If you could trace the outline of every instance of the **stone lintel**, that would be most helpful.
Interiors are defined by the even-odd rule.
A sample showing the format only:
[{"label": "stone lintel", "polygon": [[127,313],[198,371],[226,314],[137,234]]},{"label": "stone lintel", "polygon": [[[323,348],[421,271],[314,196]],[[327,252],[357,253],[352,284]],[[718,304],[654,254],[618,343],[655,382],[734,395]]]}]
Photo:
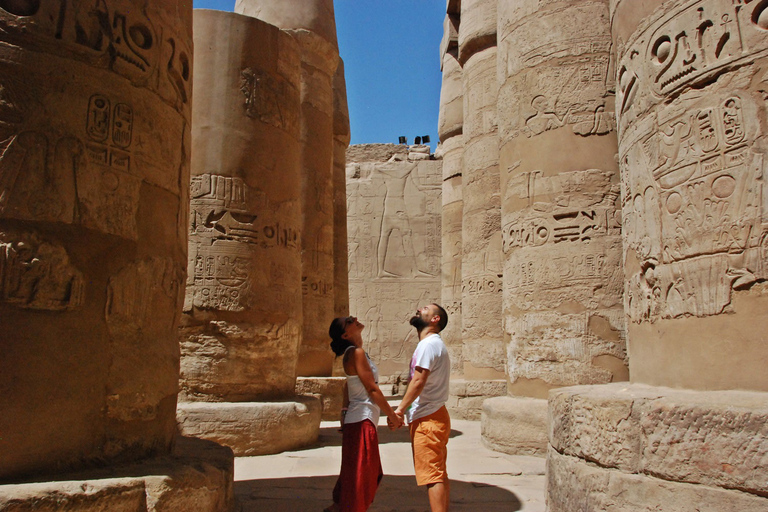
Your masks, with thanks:
[{"label": "stone lintel", "polygon": [[513,455],[522,455],[545,456],[547,449],[547,400],[525,397],[503,396],[485,400],[483,404],[481,423],[481,434],[484,445],[493,450]]},{"label": "stone lintel", "polygon": [[183,435],[211,440],[231,448],[236,456],[249,456],[273,454],[309,446],[318,439],[322,411],[321,400],[312,396],[298,396],[292,401],[225,403],[215,403],[193,402],[179,403],[177,410],[177,419],[179,430]]}]

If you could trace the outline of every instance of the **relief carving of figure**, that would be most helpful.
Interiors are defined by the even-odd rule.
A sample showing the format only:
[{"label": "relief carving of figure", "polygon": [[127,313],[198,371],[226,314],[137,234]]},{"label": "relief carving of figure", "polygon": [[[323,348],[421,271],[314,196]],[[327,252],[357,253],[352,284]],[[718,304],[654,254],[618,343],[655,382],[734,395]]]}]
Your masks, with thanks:
[{"label": "relief carving of figure", "polygon": [[569,107],[565,114],[560,118],[553,109],[549,108],[547,99],[543,95],[538,95],[531,100],[531,107],[535,110],[535,114],[526,119],[526,127],[531,131],[533,135],[538,135],[548,130],[556,129],[565,125],[573,107]]}]

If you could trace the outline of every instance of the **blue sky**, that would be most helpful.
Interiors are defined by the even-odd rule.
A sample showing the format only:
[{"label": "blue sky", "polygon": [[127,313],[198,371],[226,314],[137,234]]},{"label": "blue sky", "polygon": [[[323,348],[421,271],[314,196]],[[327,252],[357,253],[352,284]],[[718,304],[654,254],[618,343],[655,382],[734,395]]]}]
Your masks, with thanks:
[{"label": "blue sky", "polygon": [[[352,144],[383,142],[398,143],[398,136],[405,135],[412,144],[416,136],[430,135],[433,151],[437,142],[437,124],[441,75],[439,51],[446,0],[334,0],[340,55],[344,59],[351,124]],[[235,0],[193,0],[194,7],[233,11]]]}]

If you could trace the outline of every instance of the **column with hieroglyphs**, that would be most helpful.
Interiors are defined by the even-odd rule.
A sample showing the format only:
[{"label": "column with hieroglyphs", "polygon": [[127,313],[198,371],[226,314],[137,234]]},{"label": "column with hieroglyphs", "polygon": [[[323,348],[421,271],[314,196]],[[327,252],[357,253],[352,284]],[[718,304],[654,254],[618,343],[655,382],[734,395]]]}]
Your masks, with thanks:
[{"label": "column with hieroglyphs", "polygon": [[620,192],[613,98],[613,74],[607,0],[539,2],[499,2],[499,117],[504,267],[504,323],[508,345],[508,396],[484,403],[483,436],[485,443],[507,452],[545,454],[546,448],[547,393],[553,388],[578,384],[603,383],[628,379],[622,292]]},{"label": "column with hieroglyphs", "polygon": [[[24,0],[0,3],[0,47],[4,55],[0,67],[0,313],[2,320],[0,370],[0,482],[31,481],[44,474],[54,481],[42,487],[31,484],[0,487],[0,502],[12,495],[21,509],[35,508],[53,494],[58,508],[79,511],[85,495],[90,507],[107,503],[119,509],[148,510],[147,500],[161,500],[173,507],[180,504],[172,494],[209,487],[214,505],[195,504],[189,510],[225,510],[231,508],[231,456],[195,482],[180,473],[203,460],[188,461],[174,448],[179,354],[175,333],[182,301],[186,254],[192,72],[192,14],[190,5],[171,0],[160,5],[128,0],[88,4],[64,0],[53,2]],[[103,477],[69,486],[59,482],[83,478],[63,476],[63,472],[110,464]],[[95,488],[119,495],[108,499],[86,490]],[[129,481],[124,462],[134,463]]]},{"label": "column with hieroglyphs", "polygon": [[194,20],[197,86],[194,96],[192,141],[195,149],[192,165],[188,268],[185,305],[179,336],[182,349],[179,416],[181,433],[213,440],[231,447],[239,456],[273,453],[313,442],[319,427],[319,402],[295,397],[296,368],[302,332],[301,281],[301,190],[299,138],[300,124],[300,49],[295,40],[281,30],[255,18],[222,11],[196,10]]},{"label": "column with hieroglyphs", "polygon": [[347,230],[346,197],[346,151],[349,145],[351,137],[349,113],[347,99],[345,74],[343,61],[340,59],[334,78],[334,171],[333,175],[334,195],[334,293],[335,299],[334,316],[338,317],[348,315],[349,309]]},{"label": "column with hieroglyphs", "polygon": [[258,18],[284,30],[298,41],[301,54],[301,117],[300,140],[302,184],[302,260],[303,330],[297,370],[300,376],[331,376],[334,354],[329,350],[328,327],[334,316],[335,293],[334,288],[334,194],[333,189],[334,129],[333,81],[339,60],[333,4],[333,0],[237,0],[235,12]]},{"label": "column with hieroglyphs", "polygon": [[765,2],[736,2],[720,0],[642,2],[611,0],[611,30],[617,57],[617,110],[622,192],[626,314],[632,385],[578,386],[551,394],[548,504],[552,512],[633,509],[668,511],[721,510],[768,510],[768,466],[763,462],[768,448],[768,376],[765,371],[768,351],[763,334],[768,324],[768,238],[764,156],[767,125],[768,7]]},{"label": "column with hieroglyphs", "polygon": [[461,5],[461,16],[458,35],[458,58],[462,66],[463,96],[463,133],[464,143],[462,173],[463,218],[462,223],[462,307],[463,375],[466,380],[489,380],[504,379],[506,353],[501,322],[502,298],[501,215],[496,108],[497,81],[496,76],[496,0],[464,0]]}]

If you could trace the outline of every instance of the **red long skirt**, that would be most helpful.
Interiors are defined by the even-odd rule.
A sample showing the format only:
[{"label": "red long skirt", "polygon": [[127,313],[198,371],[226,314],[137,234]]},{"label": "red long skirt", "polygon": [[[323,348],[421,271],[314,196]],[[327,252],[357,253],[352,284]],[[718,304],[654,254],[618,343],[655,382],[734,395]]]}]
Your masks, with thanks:
[{"label": "red long skirt", "polygon": [[379,452],[377,430],[375,425],[369,420],[344,425],[342,436],[342,455],[340,475],[333,491],[333,502],[339,504],[342,512],[366,512],[373,501],[376,491],[383,475]]}]

